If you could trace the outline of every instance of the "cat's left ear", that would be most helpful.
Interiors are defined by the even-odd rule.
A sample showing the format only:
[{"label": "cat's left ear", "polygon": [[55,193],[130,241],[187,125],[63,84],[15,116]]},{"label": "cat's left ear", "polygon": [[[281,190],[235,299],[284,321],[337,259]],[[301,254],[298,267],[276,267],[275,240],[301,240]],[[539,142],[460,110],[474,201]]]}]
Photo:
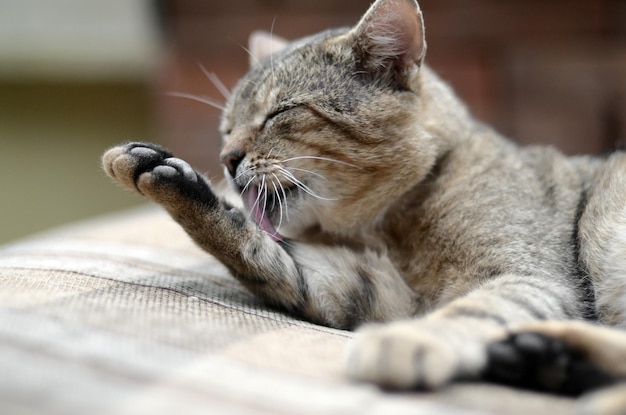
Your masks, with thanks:
[{"label": "cat's left ear", "polygon": [[250,35],[248,43],[248,49],[250,56],[250,66],[253,68],[260,65],[262,60],[272,54],[279,52],[287,47],[289,43],[288,41],[271,33],[263,31],[255,31]]},{"label": "cat's left ear", "polygon": [[398,83],[402,86],[407,87],[411,78],[419,69],[423,62],[426,51],[426,46],[424,24],[422,14],[418,4],[415,0],[377,0],[370,8],[352,31],[354,42],[353,49],[360,63],[366,71],[371,72],[376,76],[389,77],[388,81]]}]

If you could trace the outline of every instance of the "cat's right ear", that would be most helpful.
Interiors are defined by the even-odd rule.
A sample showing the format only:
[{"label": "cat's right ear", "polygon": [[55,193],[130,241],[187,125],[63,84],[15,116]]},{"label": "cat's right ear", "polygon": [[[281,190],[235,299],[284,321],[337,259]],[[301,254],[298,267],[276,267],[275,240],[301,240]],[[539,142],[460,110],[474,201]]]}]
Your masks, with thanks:
[{"label": "cat's right ear", "polygon": [[254,68],[261,65],[261,62],[267,57],[272,54],[279,52],[287,47],[289,43],[288,41],[271,33],[263,31],[255,31],[250,35],[248,43],[248,50],[250,57],[250,67]]},{"label": "cat's right ear", "polygon": [[353,47],[354,52],[362,69],[369,72],[378,77],[385,77],[387,81],[401,84],[407,88],[412,76],[418,71],[424,59],[426,51],[426,46],[424,24],[422,14],[418,4],[415,0],[377,0],[370,8],[352,31]]}]

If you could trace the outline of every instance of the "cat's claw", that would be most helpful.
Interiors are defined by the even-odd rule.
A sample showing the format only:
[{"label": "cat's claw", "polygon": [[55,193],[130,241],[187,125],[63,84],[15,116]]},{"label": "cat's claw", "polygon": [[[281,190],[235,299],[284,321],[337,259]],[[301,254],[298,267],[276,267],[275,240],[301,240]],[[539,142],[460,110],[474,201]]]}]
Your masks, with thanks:
[{"label": "cat's claw", "polygon": [[119,183],[128,188],[136,191],[167,207],[174,207],[189,201],[213,204],[217,202],[217,198],[213,193],[207,180],[193,169],[188,163],[180,159],[173,157],[172,153],[156,144],[134,142],[114,147],[106,152],[103,157],[103,166],[108,175]]}]

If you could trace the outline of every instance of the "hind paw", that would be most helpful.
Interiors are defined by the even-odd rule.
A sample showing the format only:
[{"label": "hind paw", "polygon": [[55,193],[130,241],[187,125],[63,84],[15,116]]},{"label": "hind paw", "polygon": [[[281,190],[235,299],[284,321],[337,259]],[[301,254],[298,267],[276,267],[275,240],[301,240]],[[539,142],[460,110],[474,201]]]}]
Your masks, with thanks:
[{"label": "hind paw", "polygon": [[[591,360],[587,350],[571,338],[572,330],[566,330],[567,323],[550,322],[543,326],[537,325],[516,331],[503,340],[490,344],[487,350],[488,361],[484,376],[488,380],[536,390],[541,390],[576,396],[588,391],[609,385],[615,382],[616,378]],[[571,336],[565,336],[565,331]],[[559,323],[564,326],[558,328]]]}]

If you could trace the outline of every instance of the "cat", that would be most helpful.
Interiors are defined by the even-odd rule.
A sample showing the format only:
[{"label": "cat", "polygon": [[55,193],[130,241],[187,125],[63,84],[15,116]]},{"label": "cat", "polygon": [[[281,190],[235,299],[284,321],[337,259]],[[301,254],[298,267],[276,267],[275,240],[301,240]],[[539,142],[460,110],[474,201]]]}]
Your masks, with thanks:
[{"label": "cat", "polygon": [[454,93],[425,63],[426,42],[422,13],[415,0],[376,0],[355,27],[330,30],[292,42],[257,31],[250,38],[250,70],[230,95],[219,127],[224,140],[220,159],[236,199],[220,196],[206,177],[155,143],[126,143],[109,149],[103,156],[103,168],[114,181],[161,204],[198,245],[221,261],[238,281],[269,304],[318,324],[358,331],[345,366],[349,377],[393,389],[434,389],[459,379],[486,379],[574,395],[612,385],[582,401],[581,408],[626,408],[626,387],[618,381],[626,375],[626,295],[626,154],[617,152],[602,158],[589,156],[567,157],[548,147],[520,147],[474,119]]}]

